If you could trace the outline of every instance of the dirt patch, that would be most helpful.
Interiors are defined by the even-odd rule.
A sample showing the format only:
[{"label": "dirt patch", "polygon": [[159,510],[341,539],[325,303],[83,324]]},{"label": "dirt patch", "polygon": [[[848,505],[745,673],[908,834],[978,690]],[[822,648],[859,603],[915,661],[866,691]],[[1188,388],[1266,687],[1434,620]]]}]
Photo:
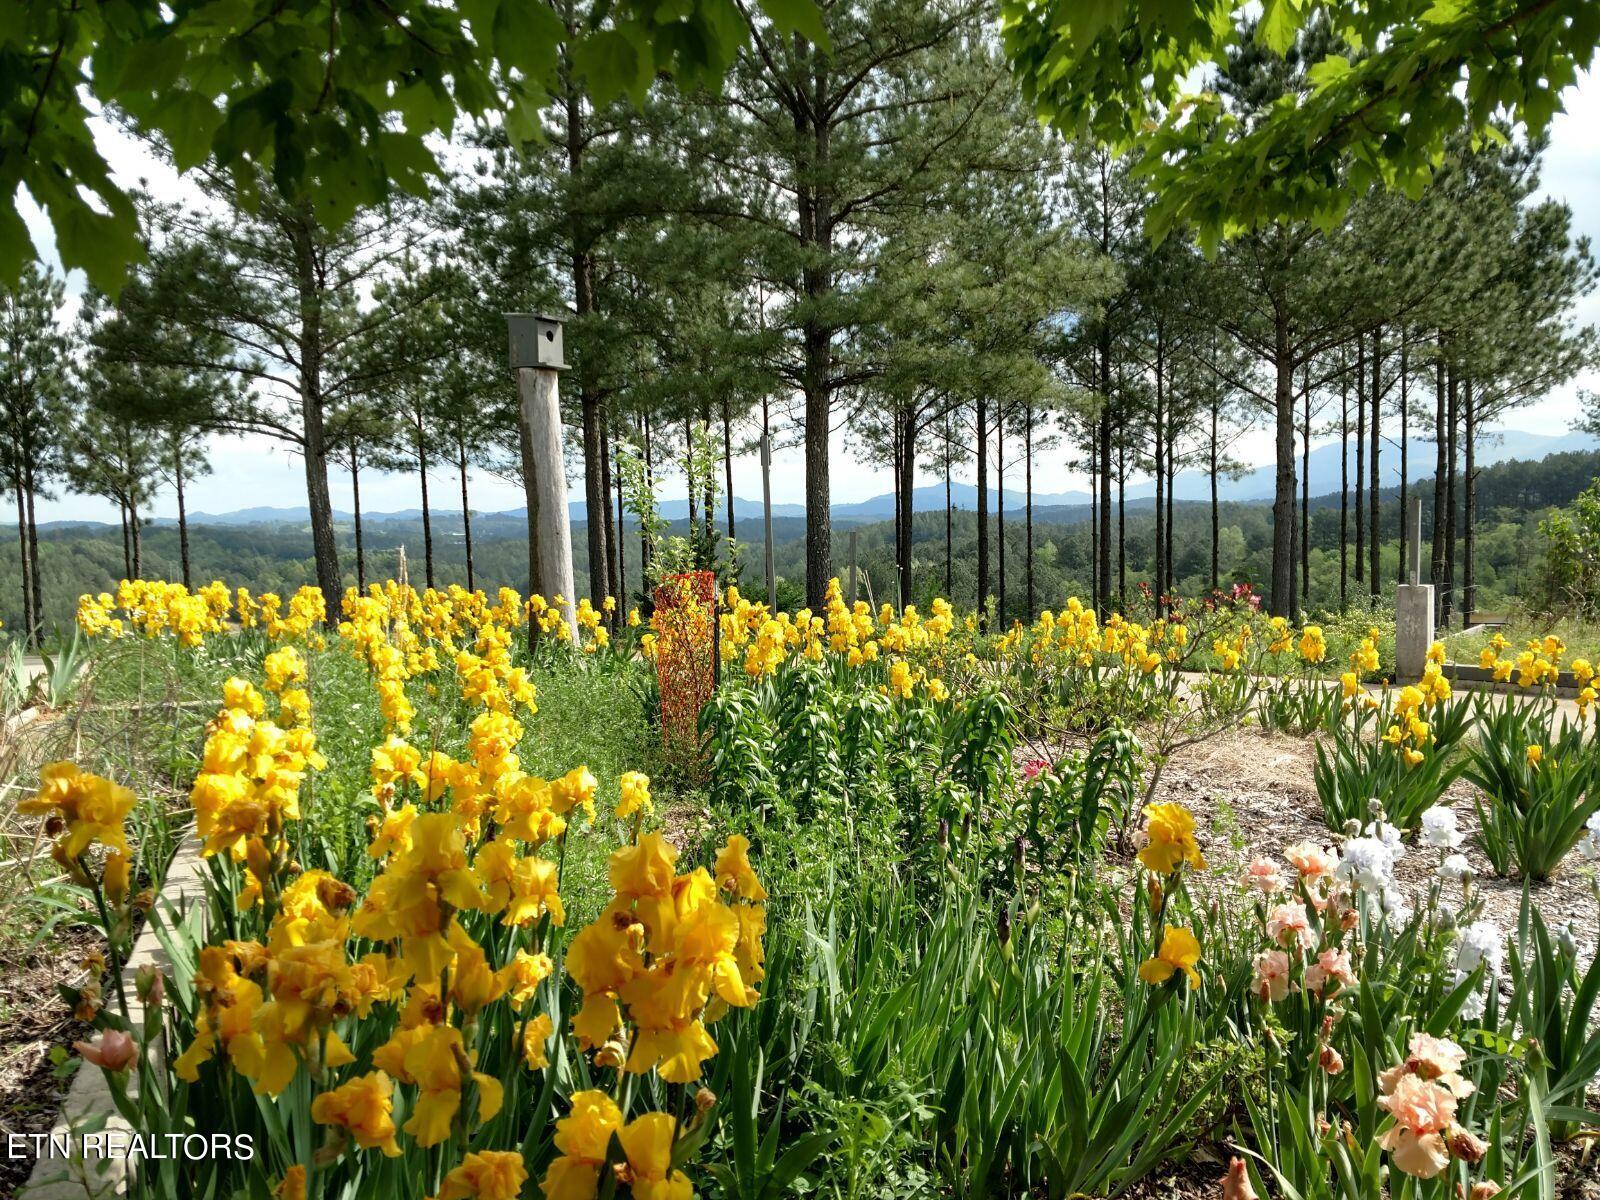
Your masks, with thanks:
[{"label": "dirt patch", "polygon": [[[76,1020],[57,987],[78,977],[81,959],[104,942],[97,931],[84,925],[62,931],[34,951],[0,962],[0,1139],[11,1134],[47,1133],[53,1125],[71,1079],[59,1077],[50,1056],[51,1049],[91,1035],[90,1027]],[[15,1158],[0,1155],[0,1195],[13,1195],[27,1179],[33,1167],[33,1155]]]}]

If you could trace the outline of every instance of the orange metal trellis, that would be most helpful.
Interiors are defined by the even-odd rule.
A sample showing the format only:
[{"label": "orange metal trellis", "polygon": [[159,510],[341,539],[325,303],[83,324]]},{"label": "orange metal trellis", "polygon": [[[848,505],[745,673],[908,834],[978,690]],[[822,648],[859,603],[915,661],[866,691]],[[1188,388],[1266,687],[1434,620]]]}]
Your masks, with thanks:
[{"label": "orange metal trellis", "polygon": [[665,576],[654,590],[655,610],[651,623],[658,637],[655,656],[661,700],[661,724],[664,745],[675,752],[692,756],[697,745],[699,713],[715,688],[714,634],[715,574],[702,570]]}]

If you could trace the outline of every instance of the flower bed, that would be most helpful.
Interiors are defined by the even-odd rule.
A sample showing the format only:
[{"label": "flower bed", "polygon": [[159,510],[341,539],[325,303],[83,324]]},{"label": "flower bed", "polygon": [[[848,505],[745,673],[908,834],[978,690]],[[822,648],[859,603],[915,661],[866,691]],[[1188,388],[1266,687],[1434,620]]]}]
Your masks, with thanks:
[{"label": "flower bed", "polygon": [[[1531,704],[1453,692],[1436,654],[1420,684],[1372,693],[1362,686],[1381,654],[1373,631],[1333,663],[1325,634],[1219,605],[1102,621],[1079,605],[993,633],[937,603],[927,615],[846,605],[834,586],[823,613],[773,614],[733,592],[695,602],[718,626],[724,681],[678,716],[697,729],[687,790],[567,757],[538,772],[542,661],[579,680],[634,669],[633,644],[659,658],[676,628],[672,611],[601,637],[609,607],[590,608],[573,645],[553,604],[389,587],[346,597],[336,637],[319,631],[316,598],[246,605],[257,623],[230,641],[247,666],[221,682],[192,789],[205,901],[183,920],[152,925],[170,944],[170,970],[98,997],[99,1036],[80,1050],[130,1125],[150,1133],[251,1136],[253,1159],[148,1163],[132,1186],[167,1195],[244,1188],[284,1196],[548,1197],[831,1194],[1005,1196],[1123,1195],[1202,1153],[1231,1160],[1210,1175],[1222,1194],[1347,1200],[1546,1197],[1573,1159],[1558,1148],[1593,1123],[1600,963],[1579,931],[1540,912],[1540,871],[1572,880],[1600,850],[1589,717],[1556,724],[1543,668]],[[1171,786],[1183,753],[1250,724],[1298,739],[1308,820],[1294,835],[1228,853],[1221,806],[1184,804]],[[64,764],[47,769],[34,809],[49,820],[58,860],[95,899],[118,965],[128,960],[127,799],[114,782]],[[85,618],[202,655],[220,614],[164,589],[137,594],[146,608]],[[1482,863],[1531,880],[1511,921],[1475,878]],[[1474,828],[1456,815],[1468,794],[1480,811]]]}]

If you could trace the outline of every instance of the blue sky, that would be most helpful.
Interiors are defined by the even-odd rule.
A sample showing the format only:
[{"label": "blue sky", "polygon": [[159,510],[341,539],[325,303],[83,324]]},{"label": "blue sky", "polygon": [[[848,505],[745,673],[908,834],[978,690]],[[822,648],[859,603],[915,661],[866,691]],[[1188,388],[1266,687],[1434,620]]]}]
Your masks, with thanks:
[{"label": "blue sky", "polygon": [[[191,512],[222,512],[261,505],[289,507],[305,504],[303,464],[276,442],[254,437],[217,437],[211,443],[212,475],[194,481],[187,496]],[[1576,229],[1600,245],[1600,78],[1591,70],[1565,97],[1565,111],[1554,119],[1542,180],[1542,193],[1566,201],[1574,211]],[[1507,425],[1550,434],[1570,427],[1580,411],[1579,390],[1600,390],[1600,378],[1591,373],[1512,415]],[[110,134],[102,141],[120,177],[130,183],[143,178],[159,194],[182,194],[184,186],[129,139]],[[835,437],[832,488],[835,504],[860,500],[892,490],[889,474],[854,462],[840,438]],[[367,512],[416,508],[420,502],[416,478],[368,473],[362,479],[362,503]],[[41,505],[40,519],[116,520],[113,506],[93,498],[65,495]],[[794,448],[774,455],[773,497],[776,502],[800,502],[803,497],[803,461]],[[474,475],[471,482],[473,508],[488,511],[518,507],[523,502],[519,488],[489,475]],[[1050,492],[1085,487],[1087,480],[1059,468],[1060,450],[1041,454],[1035,466],[1036,487]],[[735,492],[744,497],[760,496],[759,462],[752,454],[735,461]],[[1260,430],[1246,436],[1239,455],[1252,464],[1271,461],[1271,436]],[[352,503],[348,476],[335,470],[330,481],[335,508],[348,509]],[[1600,326],[1600,295],[1587,296],[1576,315],[1580,323]],[[455,477],[446,471],[436,479],[436,502],[448,507],[453,502]],[[175,497],[163,493],[148,516],[175,515]],[[50,246],[47,229],[37,213],[27,214],[37,243]],[[568,454],[574,499],[582,492],[581,472]],[[665,498],[683,495],[682,481],[669,478],[661,489]]]}]

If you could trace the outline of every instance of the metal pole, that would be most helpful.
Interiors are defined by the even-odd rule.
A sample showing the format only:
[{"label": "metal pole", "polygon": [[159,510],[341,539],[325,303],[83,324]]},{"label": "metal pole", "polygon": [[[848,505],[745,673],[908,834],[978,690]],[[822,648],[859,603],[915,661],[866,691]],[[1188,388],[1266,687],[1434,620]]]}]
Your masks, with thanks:
[{"label": "metal pole", "polygon": [[768,609],[770,613],[776,613],[777,605],[771,491],[771,445],[769,436],[764,427],[760,442],[760,462],[762,470],[762,478],[764,517],[764,562]]}]

